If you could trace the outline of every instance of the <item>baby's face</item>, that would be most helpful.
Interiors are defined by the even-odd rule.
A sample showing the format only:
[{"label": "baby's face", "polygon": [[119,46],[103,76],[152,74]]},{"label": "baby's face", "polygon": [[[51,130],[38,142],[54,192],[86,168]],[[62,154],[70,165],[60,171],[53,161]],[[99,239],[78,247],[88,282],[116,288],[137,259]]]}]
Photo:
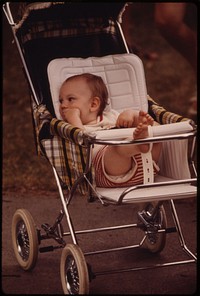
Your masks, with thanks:
[{"label": "baby's face", "polygon": [[78,79],[71,80],[65,83],[61,86],[59,97],[60,106],[59,109],[61,116],[63,117],[62,113],[64,109],[71,109],[76,108],[80,110],[80,115],[83,125],[87,122],[90,111],[92,99],[92,93],[88,85],[85,80],[81,78],[76,78]]}]

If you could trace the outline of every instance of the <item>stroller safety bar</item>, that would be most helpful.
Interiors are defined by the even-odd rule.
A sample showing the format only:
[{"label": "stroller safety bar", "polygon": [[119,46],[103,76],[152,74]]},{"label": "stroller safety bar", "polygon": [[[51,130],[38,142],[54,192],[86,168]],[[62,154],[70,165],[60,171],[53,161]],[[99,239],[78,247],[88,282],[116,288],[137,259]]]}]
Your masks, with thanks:
[{"label": "stroller safety bar", "polygon": [[[98,131],[90,133],[88,135],[91,142],[97,144],[110,144],[115,145],[135,143],[136,144],[154,142],[164,141],[176,139],[184,139],[192,137],[196,134],[196,129],[191,125],[189,121],[187,122],[182,122],[157,126],[148,127],[152,129],[151,130],[152,136],[143,139],[135,140],[133,139],[133,135],[135,128],[114,129]],[[87,137],[86,133],[85,135],[86,139]]]},{"label": "stroller safety bar", "polygon": [[[187,121],[183,122],[169,124],[152,126],[151,129],[153,137],[157,137],[171,135],[179,134],[188,133],[194,130],[194,128],[190,123],[190,121]],[[132,139],[135,128],[124,128],[122,129],[113,129],[98,131],[94,132],[88,135],[98,140],[116,140],[128,138]]]}]

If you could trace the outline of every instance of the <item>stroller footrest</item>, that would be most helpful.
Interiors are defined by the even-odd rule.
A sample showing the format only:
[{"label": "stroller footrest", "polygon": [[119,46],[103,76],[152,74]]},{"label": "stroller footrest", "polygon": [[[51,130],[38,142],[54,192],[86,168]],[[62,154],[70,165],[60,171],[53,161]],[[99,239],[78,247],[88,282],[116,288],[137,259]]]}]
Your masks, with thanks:
[{"label": "stroller footrest", "polygon": [[169,227],[165,229],[165,233],[170,233],[177,232],[176,227]]},{"label": "stroller footrest", "polygon": [[39,248],[39,252],[41,253],[50,252],[54,251],[55,249],[62,248],[62,246],[46,246],[48,247],[43,247]]}]

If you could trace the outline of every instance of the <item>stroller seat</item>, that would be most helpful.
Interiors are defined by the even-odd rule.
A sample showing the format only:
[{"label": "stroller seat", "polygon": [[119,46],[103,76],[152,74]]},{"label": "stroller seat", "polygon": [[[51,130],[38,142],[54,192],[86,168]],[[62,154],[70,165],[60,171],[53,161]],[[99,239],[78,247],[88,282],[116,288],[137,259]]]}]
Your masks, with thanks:
[{"label": "stroller seat", "polygon": [[[59,89],[64,80],[73,75],[87,72],[95,74],[102,77],[108,89],[110,101],[108,108],[114,109],[120,112],[128,108],[133,108],[137,110],[141,110],[148,111],[148,97],[143,66],[141,61],[135,54],[120,54],[118,55],[111,55],[103,57],[91,57],[86,59],[78,58],[67,58],[55,59],[50,62],[48,66],[48,75],[55,114],[60,121],[61,119],[59,112]],[[163,142],[162,155],[159,162],[160,170],[159,175],[155,178],[154,183],[150,189],[143,185],[135,186],[130,190],[126,188],[96,188],[96,191],[100,194],[102,198],[115,203],[124,203],[150,201],[155,201],[171,199],[188,198],[196,196],[196,187],[184,181],[190,180],[191,176],[188,165],[187,154],[187,140],[183,139]],[[169,123],[166,119],[166,124],[153,127],[154,133],[154,137],[158,136],[162,137],[172,134],[186,133],[193,130],[189,120],[178,123]],[[97,141],[112,140],[123,140],[132,135],[133,129],[122,129],[99,131],[92,135]],[[169,186],[169,181],[172,182]]]}]

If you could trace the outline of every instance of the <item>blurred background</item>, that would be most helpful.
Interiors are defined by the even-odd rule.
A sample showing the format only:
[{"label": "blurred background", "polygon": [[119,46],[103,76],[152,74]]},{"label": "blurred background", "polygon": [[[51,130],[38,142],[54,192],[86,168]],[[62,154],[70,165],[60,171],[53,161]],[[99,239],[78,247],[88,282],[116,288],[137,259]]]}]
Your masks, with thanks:
[{"label": "blurred background", "polygon": [[[23,73],[20,58],[14,43],[11,30],[4,15],[3,14],[2,27],[3,79],[3,98],[2,102],[3,112],[3,191],[21,191],[25,192],[28,190],[57,190],[51,168],[47,161],[42,157],[37,157],[35,146],[29,98],[29,91],[25,77]],[[145,71],[148,94],[167,109],[173,112],[186,116],[189,106],[189,99],[194,95],[196,87],[196,76],[193,69],[183,56],[178,52],[163,38],[155,24],[154,15],[155,3],[149,3],[133,2],[129,16],[129,28],[127,37],[133,46],[136,54],[140,56],[143,62]]]}]

